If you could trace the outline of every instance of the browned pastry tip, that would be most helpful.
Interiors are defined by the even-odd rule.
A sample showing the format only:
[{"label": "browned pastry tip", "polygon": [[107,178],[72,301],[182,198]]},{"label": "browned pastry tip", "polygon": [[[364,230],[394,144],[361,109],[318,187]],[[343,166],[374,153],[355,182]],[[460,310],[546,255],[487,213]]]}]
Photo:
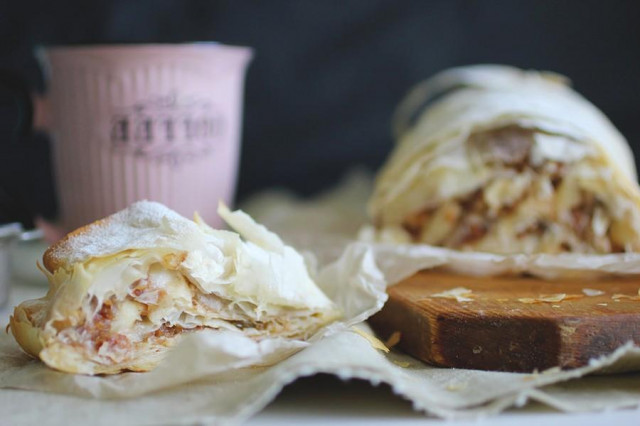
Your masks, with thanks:
[{"label": "browned pastry tip", "polygon": [[71,241],[78,236],[88,233],[90,229],[100,226],[104,226],[108,221],[109,217],[100,219],[76,229],[76,230],[70,232],[64,237],[49,247],[43,255],[43,263],[45,267],[49,272],[53,273],[58,269],[66,266],[67,263],[63,255],[69,247]]}]

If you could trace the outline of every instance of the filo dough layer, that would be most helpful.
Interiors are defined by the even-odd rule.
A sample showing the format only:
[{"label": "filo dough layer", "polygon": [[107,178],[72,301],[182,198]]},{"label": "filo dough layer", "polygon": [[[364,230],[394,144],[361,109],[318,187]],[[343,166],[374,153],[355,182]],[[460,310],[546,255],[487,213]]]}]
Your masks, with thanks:
[{"label": "filo dough layer", "polygon": [[[457,68],[443,72],[417,87],[400,106],[396,120],[397,146],[378,176],[369,207],[380,240],[422,243],[458,249],[506,254],[521,253],[603,253],[640,251],[640,195],[633,156],[625,139],[598,109],[570,88],[564,78],[555,74],[525,71],[503,66],[486,65]],[[426,107],[411,126],[410,118],[426,101]]]},{"label": "filo dough layer", "polygon": [[186,219],[158,203],[140,202],[121,212],[77,230],[47,250],[42,261],[51,287],[44,298],[25,302],[16,307],[10,321],[11,332],[24,350],[53,368],[67,372],[89,374],[110,374],[125,371],[148,371],[157,365],[182,334],[204,329],[232,330],[257,340],[269,337],[306,339],[320,328],[341,316],[336,307],[314,283],[300,254],[241,211],[231,212],[222,205],[219,213],[238,233],[212,229],[197,218],[195,222]]}]

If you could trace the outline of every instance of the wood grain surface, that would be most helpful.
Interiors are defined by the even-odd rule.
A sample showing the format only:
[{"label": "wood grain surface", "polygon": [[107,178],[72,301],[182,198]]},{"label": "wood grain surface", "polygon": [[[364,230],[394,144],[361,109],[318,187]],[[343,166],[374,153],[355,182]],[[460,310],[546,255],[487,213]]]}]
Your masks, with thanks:
[{"label": "wood grain surface", "polygon": [[[529,372],[559,366],[566,369],[587,365],[590,359],[609,353],[631,340],[640,345],[640,278],[614,278],[604,281],[575,280],[549,281],[526,277],[471,277],[431,271],[419,273],[388,289],[389,299],[382,311],[370,319],[370,324],[383,339],[395,334],[392,340],[399,338],[398,347],[423,361],[438,366],[502,371]],[[458,290],[462,295],[458,301],[450,290],[461,287],[470,291]]]}]

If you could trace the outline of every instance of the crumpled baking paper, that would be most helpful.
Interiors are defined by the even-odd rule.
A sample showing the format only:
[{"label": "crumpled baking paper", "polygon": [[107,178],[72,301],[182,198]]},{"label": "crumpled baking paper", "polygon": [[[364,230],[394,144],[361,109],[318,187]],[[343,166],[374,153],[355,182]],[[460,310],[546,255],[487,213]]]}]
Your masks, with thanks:
[{"label": "crumpled baking paper", "polygon": [[[640,257],[633,255],[596,256],[578,265],[579,257],[562,259],[551,256],[503,256],[454,252],[428,246],[392,246],[354,240],[366,222],[364,206],[370,190],[370,179],[361,173],[347,179],[338,189],[310,201],[301,201],[283,192],[268,193],[255,198],[243,208],[294,246],[311,251],[309,258],[319,266],[316,278],[327,294],[346,311],[346,320],[326,328],[309,343],[268,341],[257,343],[233,334],[209,332],[187,336],[159,368],[149,373],[128,373],[111,377],[76,376],[55,372],[22,354],[9,335],[0,336],[0,387],[24,389],[0,390],[0,408],[5,420],[33,420],[49,412],[48,420],[57,421],[56,413],[65,413],[63,425],[86,421],[90,413],[93,424],[138,424],[143,418],[145,424],[223,424],[241,422],[265,407],[284,386],[299,377],[322,373],[389,384],[394,392],[412,401],[415,409],[444,418],[481,417],[535,400],[564,411],[587,411],[640,406],[640,374],[631,372],[640,370],[640,349],[628,344],[582,368],[566,371],[556,369],[529,374],[435,368],[394,350],[387,353],[374,348],[368,339],[348,326],[364,319],[379,308],[384,299],[381,290],[418,270],[437,266],[479,274],[527,271],[545,276],[578,275],[589,277],[610,273],[640,273]],[[253,367],[257,360],[267,363],[288,355],[285,359],[272,365]],[[42,407],[42,412],[18,410],[19,406]],[[371,333],[365,323],[358,328]]]},{"label": "crumpled baking paper", "polygon": [[[638,363],[640,351],[625,347],[606,359],[576,370],[543,372],[538,374],[524,374],[435,368],[424,364],[402,353],[392,352],[385,354],[373,348],[365,338],[353,331],[343,331],[327,337],[271,367],[248,368],[217,374],[141,397],[121,400],[87,399],[58,394],[0,389],[0,408],[8,424],[34,424],[34,420],[46,418],[50,425],[86,424],[88,418],[93,425],[181,424],[238,424],[262,409],[277,395],[284,386],[300,377],[321,373],[333,374],[343,379],[358,378],[376,383],[388,383],[396,394],[411,400],[415,409],[446,418],[476,418],[498,413],[508,407],[522,405],[530,400],[539,401],[565,411],[599,410],[637,406],[640,400],[640,375],[632,374],[583,377],[575,381],[568,381],[613,364]],[[24,362],[24,357],[18,355],[15,346],[7,347],[8,335],[0,338],[0,357],[4,360],[11,352]]]}]

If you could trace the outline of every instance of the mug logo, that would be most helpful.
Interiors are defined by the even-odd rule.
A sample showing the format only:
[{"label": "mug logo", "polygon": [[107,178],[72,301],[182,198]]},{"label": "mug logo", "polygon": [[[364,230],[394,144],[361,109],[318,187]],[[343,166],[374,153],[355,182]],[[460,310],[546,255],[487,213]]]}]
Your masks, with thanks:
[{"label": "mug logo", "polygon": [[218,140],[223,136],[224,128],[223,116],[208,99],[193,97],[179,97],[175,94],[146,99],[131,106],[118,109],[112,113],[110,127],[110,138],[114,152],[125,153],[138,157],[148,158],[176,166],[210,155],[213,151]]}]

